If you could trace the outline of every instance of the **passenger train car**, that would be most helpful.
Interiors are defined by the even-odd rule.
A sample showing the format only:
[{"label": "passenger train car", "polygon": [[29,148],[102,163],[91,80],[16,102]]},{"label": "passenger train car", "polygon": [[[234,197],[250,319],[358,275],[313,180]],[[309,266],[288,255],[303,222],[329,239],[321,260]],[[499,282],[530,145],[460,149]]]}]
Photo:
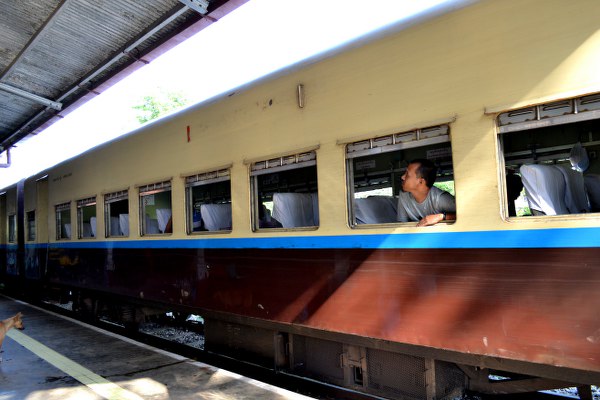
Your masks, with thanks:
[{"label": "passenger train car", "polygon": [[[487,1],[447,5],[192,107],[83,154],[6,189],[0,197],[2,281],[6,290],[23,285],[28,294],[72,294],[78,312],[94,316],[104,307],[117,307],[123,323],[136,323],[150,308],[200,314],[205,320],[206,350],[240,357],[289,373],[387,398],[442,399],[469,389],[489,393],[510,393],[569,386],[589,387],[600,382],[600,44],[600,3],[594,0]],[[456,196],[456,219],[427,227],[397,221],[398,192],[410,159],[429,158],[439,167],[436,185]]]}]

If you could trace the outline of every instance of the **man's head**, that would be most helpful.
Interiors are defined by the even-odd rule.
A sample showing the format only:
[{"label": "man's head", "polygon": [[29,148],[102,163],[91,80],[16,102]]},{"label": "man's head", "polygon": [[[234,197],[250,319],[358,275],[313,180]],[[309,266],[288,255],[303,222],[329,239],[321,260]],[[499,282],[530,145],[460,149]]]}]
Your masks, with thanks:
[{"label": "man's head", "polygon": [[428,191],[433,185],[436,179],[437,173],[437,169],[433,163],[426,159],[415,159],[409,163],[406,171],[402,177],[402,189],[406,192],[413,192],[419,190],[424,190]]}]

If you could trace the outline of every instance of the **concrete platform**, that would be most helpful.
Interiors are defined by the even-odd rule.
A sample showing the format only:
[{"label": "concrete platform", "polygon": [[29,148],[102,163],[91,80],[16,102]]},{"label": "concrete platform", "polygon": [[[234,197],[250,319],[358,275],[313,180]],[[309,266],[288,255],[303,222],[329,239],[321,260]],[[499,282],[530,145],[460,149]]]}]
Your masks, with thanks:
[{"label": "concrete platform", "polygon": [[24,314],[25,331],[11,330],[3,343],[0,367],[0,400],[105,399],[157,399],[309,399],[304,396],[158,349],[74,320],[5,297],[0,295],[0,320],[10,317],[20,311]]}]

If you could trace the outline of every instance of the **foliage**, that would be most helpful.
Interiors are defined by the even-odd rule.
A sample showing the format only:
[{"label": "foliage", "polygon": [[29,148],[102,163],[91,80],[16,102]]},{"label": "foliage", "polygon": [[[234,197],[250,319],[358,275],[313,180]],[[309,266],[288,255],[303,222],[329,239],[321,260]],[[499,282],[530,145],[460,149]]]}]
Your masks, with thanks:
[{"label": "foliage", "polygon": [[451,181],[436,182],[435,181],[434,186],[444,191],[448,192],[452,195],[455,196],[455,191],[454,182],[453,180]]},{"label": "foliage", "polygon": [[516,210],[518,218],[519,217],[525,216],[529,216],[533,215],[530,208],[528,207],[521,207],[523,208],[519,208]]},{"label": "foliage", "polygon": [[188,99],[184,97],[181,93],[167,91],[160,89],[157,93],[144,96],[141,100],[141,103],[132,107],[138,111],[136,117],[141,124],[145,123],[163,116],[184,106],[188,103]]}]

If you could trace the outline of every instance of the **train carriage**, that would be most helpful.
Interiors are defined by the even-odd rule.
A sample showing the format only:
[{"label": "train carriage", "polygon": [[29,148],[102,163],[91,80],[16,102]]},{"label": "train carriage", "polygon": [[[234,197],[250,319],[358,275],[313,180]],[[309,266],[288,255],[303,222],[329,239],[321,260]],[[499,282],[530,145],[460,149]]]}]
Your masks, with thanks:
[{"label": "train carriage", "polygon": [[[17,206],[18,200],[23,195],[22,183],[6,189],[3,193],[0,205],[2,212],[2,225],[6,228],[2,230],[3,254],[3,261],[2,270],[3,276],[16,280],[19,276],[19,266],[17,262],[19,251],[21,249],[23,240],[17,236],[23,231],[22,226],[19,230],[18,224],[21,219],[19,214],[20,207]],[[17,196],[20,190],[21,196]]]},{"label": "train carriage", "polygon": [[[389,398],[446,398],[468,389],[495,394],[600,383],[600,296],[596,290],[600,279],[600,160],[600,26],[597,21],[600,3],[582,0],[574,3],[559,1],[479,1],[443,6],[416,21],[409,20],[316,59],[305,62],[153,123],[8,188],[1,198],[4,281],[10,286],[20,273],[33,286],[72,292],[82,313],[95,313],[94,301],[120,303],[124,322],[134,322],[146,306],[197,313],[205,318],[206,349],[245,358],[291,373]],[[426,227],[397,220],[398,192],[410,159],[431,159],[439,168],[436,186],[455,195],[457,219]],[[505,378],[500,381],[489,381],[490,370]]]}]

